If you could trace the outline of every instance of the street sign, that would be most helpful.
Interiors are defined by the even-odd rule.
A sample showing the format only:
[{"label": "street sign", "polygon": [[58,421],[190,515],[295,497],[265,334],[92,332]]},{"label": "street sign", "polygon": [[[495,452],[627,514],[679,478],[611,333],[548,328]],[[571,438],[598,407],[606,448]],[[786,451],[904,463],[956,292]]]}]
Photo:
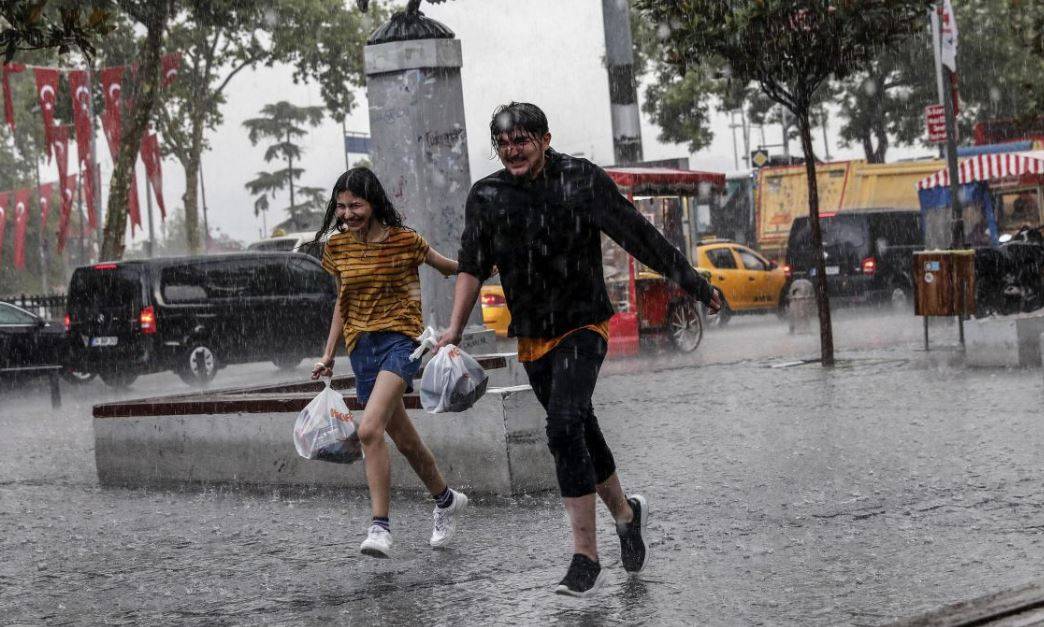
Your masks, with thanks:
[{"label": "street sign", "polygon": [[362,134],[346,134],[344,138],[345,150],[348,154],[359,154],[368,155],[370,152],[370,137]]},{"label": "street sign", "polygon": [[928,105],[925,109],[925,119],[928,136],[929,143],[942,143],[946,142],[946,124],[944,106],[939,104]]},{"label": "street sign", "polygon": [[766,150],[756,150],[751,153],[751,163],[754,168],[761,168],[770,162],[770,156]]}]

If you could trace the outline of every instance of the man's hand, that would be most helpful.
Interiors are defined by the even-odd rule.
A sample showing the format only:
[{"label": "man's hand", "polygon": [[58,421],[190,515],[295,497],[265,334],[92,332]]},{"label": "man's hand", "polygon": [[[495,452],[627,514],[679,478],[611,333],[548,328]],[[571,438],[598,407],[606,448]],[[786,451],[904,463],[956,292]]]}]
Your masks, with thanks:
[{"label": "man's hand", "polygon": [[450,328],[442,333],[433,351],[436,353],[443,347],[449,344],[452,344],[458,346],[462,338],[462,331]]},{"label": "man's hand", "polygon": [[711,300],[707,307],[709,315],[713,315],[718,313],[722,306],[722,299],[720,294],[720,290],[716,287],[712,287],[712,295]]}]

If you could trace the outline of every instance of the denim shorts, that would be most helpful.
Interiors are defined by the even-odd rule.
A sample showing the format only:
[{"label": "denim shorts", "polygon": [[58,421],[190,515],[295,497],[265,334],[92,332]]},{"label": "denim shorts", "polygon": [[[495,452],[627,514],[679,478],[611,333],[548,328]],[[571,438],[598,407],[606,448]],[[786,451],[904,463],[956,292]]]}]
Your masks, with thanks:
[{"label": "denim shorts", "polygon": [[356,378],[356,392],[359,402],[365,406],[373,389],[378,373],[383,370],[396,374],[406,382],[406,392],[413,392],[412,382],[421,365],[421,359],[410,361],[410,355],[419,344],[411,338],[399,332],[365,332],[360,334],[350,356],[353,373]]}]

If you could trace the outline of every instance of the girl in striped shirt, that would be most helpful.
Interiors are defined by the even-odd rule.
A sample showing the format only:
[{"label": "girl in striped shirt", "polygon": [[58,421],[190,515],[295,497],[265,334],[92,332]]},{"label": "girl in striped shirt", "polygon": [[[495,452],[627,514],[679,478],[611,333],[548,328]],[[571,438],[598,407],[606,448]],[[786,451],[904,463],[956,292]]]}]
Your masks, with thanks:
[{"label": "girl in striped shirt", "polygon": [[367,537],[360,546],[361,553],[376,557],[390,557],[392,542],[389,526],[390,459],[383,435],[388,434],[435,499],[434,528],[429,544],[441,548],[454,537],[458,519],[469,501],[463,493],[450,489],[440,472],[431,451],[420,438],[404,408],[403,394],[412,391],[412,381],[421,364],[409,357],[418,344],[414,339],[422,333],[421,294],[418,267],[425,262],[446,276],[457,273],[457,262],[438,254],[418,233],[403,225],[402,218],[388,198],[378,178],[368,168],[351,168],[337,179],[316,242],[328,232],[335,231],[326,244],[322,264],[338,281],[338,293],[324,354],[313,370],[312,379],[331,375],[339,337],[343,337],[356,379],[356,395],[365,409],[357,430],[363,447],[373,518]]}]

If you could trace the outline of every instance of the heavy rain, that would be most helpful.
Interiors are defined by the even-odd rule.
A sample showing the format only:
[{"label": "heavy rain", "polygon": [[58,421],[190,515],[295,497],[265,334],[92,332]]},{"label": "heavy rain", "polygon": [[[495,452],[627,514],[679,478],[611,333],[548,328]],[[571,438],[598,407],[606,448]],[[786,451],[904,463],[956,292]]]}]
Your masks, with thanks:
[{"label": "heavy rain", "polygon": [[221,0],[202,4],[169,0],[22,1],[2,7],[4,122],[0,129],[0,606],[3,624],[305,624],[996,625],[1044,623],[1044,481],[1042,474],[1044,383],[1044,8],[1015,0],[792,1],[536,0]]}]

